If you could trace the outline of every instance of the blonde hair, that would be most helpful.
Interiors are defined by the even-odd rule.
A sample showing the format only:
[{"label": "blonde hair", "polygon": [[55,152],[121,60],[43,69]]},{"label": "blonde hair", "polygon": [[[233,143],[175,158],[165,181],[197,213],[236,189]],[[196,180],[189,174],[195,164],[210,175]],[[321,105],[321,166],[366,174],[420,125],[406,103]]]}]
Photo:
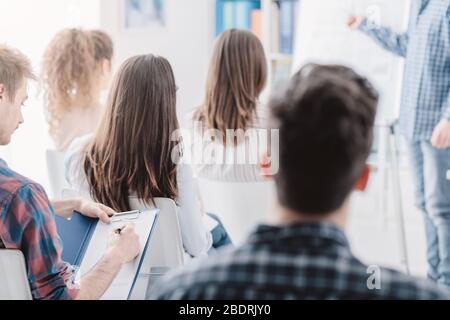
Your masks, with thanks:
[{"label": "blonde hair", "polygon": [[6,45],[0,45],[0,84],[4,84],[7,94],[8,98],[12,101],[15,97],[18,89],[25,79],[29,79],[36,80],[36,77],[33,71],[30,61],[23,53],[16,49],[10,47]]},{"label": "blonde hair", "polygon": [[194,116],[195,120],[204,122],[208,129],[218,129],[224,134],[228,128],[234,130],[241,129],[246,130],[254,120],[256,115],[257,99],[266,85],[267,77],[267,62],[263,47],[259,39],[253,33],[242,30],[232,29],[224,32],[218,39],[215,44],[209,68],[206,89],[206,96],[203,104]]},{"label": "blonde hair", "polygon": [[106,60],[111,61],[113,54],[113,44],[111,38],[105,33],[101,31],[87,31],[80,29],[65,29],[57,34],[49,45],[44,55],[43,64],[43,79],[48,108],[48,119],[50,126],[50,132],[53,136],[60,123],[59,122],[65,113],[74,107],[87,108],[98,105],[100,86],[99,79],[101,75],[101,61]]}]

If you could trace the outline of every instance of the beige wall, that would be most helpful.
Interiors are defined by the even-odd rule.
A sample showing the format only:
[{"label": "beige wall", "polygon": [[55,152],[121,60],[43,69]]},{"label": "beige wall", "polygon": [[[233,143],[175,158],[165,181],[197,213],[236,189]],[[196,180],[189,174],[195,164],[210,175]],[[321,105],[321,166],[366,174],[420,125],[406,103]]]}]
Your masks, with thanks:
[{"label": "beige wall", "polygon": [[126,30],[122,29],[123,15],[123,0],[101,0],[101,26],[113,36],[117,50],[115,65],[116,68],[127,58],[133,55],[151,53],[160,55],[165,57],[171,62],[179,89],[178,94],[178,112],[181,123],[187,122],[187,113],[200,104],[203,97],[208,59],[213,40],[214,14],[214,0],[166,0],[166,27],[152,27],[144,31]]},{"label": "beige wall", "polygon": [[[0,0],[0,43],[6,43],[19,49],[29,56],[38,74],[45,48],[55,33],[66,27],[80,26],[86,28],[97,28],[100,24],[100,0]],[[24,109],[25,122],[14,135],[10,146],[0,148],[0,157],[6,160],[13,169],[41,183],[47,188],[48,182],[45,155],[45,149],[54,147],[49,137],[47,123],[44,116],[44,110],[42,98],[38,93],[37,83],[31,83],[29,90],[29,99]]]}]

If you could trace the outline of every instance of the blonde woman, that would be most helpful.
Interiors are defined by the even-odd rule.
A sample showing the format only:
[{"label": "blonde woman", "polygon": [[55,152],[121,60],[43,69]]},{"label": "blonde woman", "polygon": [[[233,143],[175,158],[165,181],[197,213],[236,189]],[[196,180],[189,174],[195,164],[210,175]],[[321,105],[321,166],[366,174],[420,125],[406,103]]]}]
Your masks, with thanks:
[{"label": "blonde woman", "polygon": [[66,29],[57,34],[49,45],[45,53],[43,63],[43,79],[47,104],[50,133],[55,143],[57,150],[64,152],[75,138],[93,132],[99,123],[102,112],[102,107],[100,101],[102,91],[108,88],[111,75],[111,63],[113,56],[113,44],[111,38],[104,32],[95,30],[89,31],[78,29]]},{"label": "blonde woman", "polygon": [[[265,53],[262,44],[254,34],[243,30],[231,29],[223,33],[216,41],[210,62],[206,87],[206,95],[203,103],[194,115],[194,130],[202,130],[201,134],[206,141],[203,145],[211,151],[211,143],[215,144],[215,150],[221,150],[210,157],[208,153],[203,155],[203,163],[196,166],[197,175],[202,178],[231,182],[250,182],[264,180],[260,172],[259,163],[250,161],[249,158],[257,159],[261,155],[257,148],[251,148],[241,140],[233,138],[226,140],[227,131],[231,130],[235,133],[239,131],[244,132],[250,129],[263,129],[267,127],[266,121],[267,117],[265,109],[259,102],[259,97],[265,87],[267,80],[267,65]],[[245,153],[248,161],[239,162],[237,155]]]}]

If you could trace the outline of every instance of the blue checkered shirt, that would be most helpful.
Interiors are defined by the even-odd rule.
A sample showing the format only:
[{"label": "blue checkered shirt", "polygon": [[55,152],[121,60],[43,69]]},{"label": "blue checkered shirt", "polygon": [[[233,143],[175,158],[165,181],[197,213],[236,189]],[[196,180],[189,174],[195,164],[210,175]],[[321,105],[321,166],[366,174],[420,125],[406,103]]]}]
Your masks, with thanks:
[{"label": "blue checkered shirt", "polygon": [[151,299],[188,300],[250,300],[323,299],[450,299],[450,293],[439,288],[433,283],[425,279],[416,279],[395,271],[372,266],[368,267],[352,255],[347,239],[344,233],[332,224],[323,223],[321,224],[301,224],[279,227],[261,226],[253,233],[245,244],[236,249],[227,249],[212,257],[193,261],[182,269],[170,274],[156,285],[151,295]]},{"label": "blue checkered shirt", "polygon": [[406,33],[398,34],[388,28],[377,26],[366,20],[360,25],[360,30],[367,34],[386,49],[398,55],[406,58],[405,70],[400,117],[400,132],[410,141],[430,140],[434,129],[441,119],[450,119],[450,0],[414,0],[411,12],[410,25]]}]

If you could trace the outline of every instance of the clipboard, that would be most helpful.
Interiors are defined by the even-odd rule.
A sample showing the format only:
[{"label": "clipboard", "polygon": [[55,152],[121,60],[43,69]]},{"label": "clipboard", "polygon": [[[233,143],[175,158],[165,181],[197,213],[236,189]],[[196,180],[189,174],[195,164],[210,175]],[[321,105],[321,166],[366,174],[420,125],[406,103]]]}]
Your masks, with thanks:
[{"label": "clipboard", "polygon": [[135,230],[140,237],[141,247],[141,251],[137,258],[123,267],[101,299],[112,300],[122,300],[129,299],[134,287],[142,266],[145,255],[147,251],[150,240],[155,228],[159,214],[159,208],[145,211],[135,211],[125,212],[117,214],[111,218],[111,224],[107,225],[97,219],[87,218],[78,213],[74,213],[72,219],[68,220],[58,217],[57,222],[57,226],[63,245],[63,258],[67,262],[80,267],[76,277],[81,277],[90,271],[102,257],[107,247],[107,243],[111,232],[120,227],[127,222],[133,222],[135,225]]},{"label": "clipboard", "polygon": [[98,220],[84,216],[78,212],[75,211],[70,219],[66,219],[59,216],[55,216],[55,220],[59,237],[61,241],[63,250],[62,251],[62,260],[74,266],[79,266],[84,256],[88,243],[89,243]]},{"label": "clipboard", "polygon": [[138,210],[133,210],[135,211],[131,211],[118,213],[111,217],[111,222],[127,221],[131,221],[136,220],[139,218],[142,211]]}]

